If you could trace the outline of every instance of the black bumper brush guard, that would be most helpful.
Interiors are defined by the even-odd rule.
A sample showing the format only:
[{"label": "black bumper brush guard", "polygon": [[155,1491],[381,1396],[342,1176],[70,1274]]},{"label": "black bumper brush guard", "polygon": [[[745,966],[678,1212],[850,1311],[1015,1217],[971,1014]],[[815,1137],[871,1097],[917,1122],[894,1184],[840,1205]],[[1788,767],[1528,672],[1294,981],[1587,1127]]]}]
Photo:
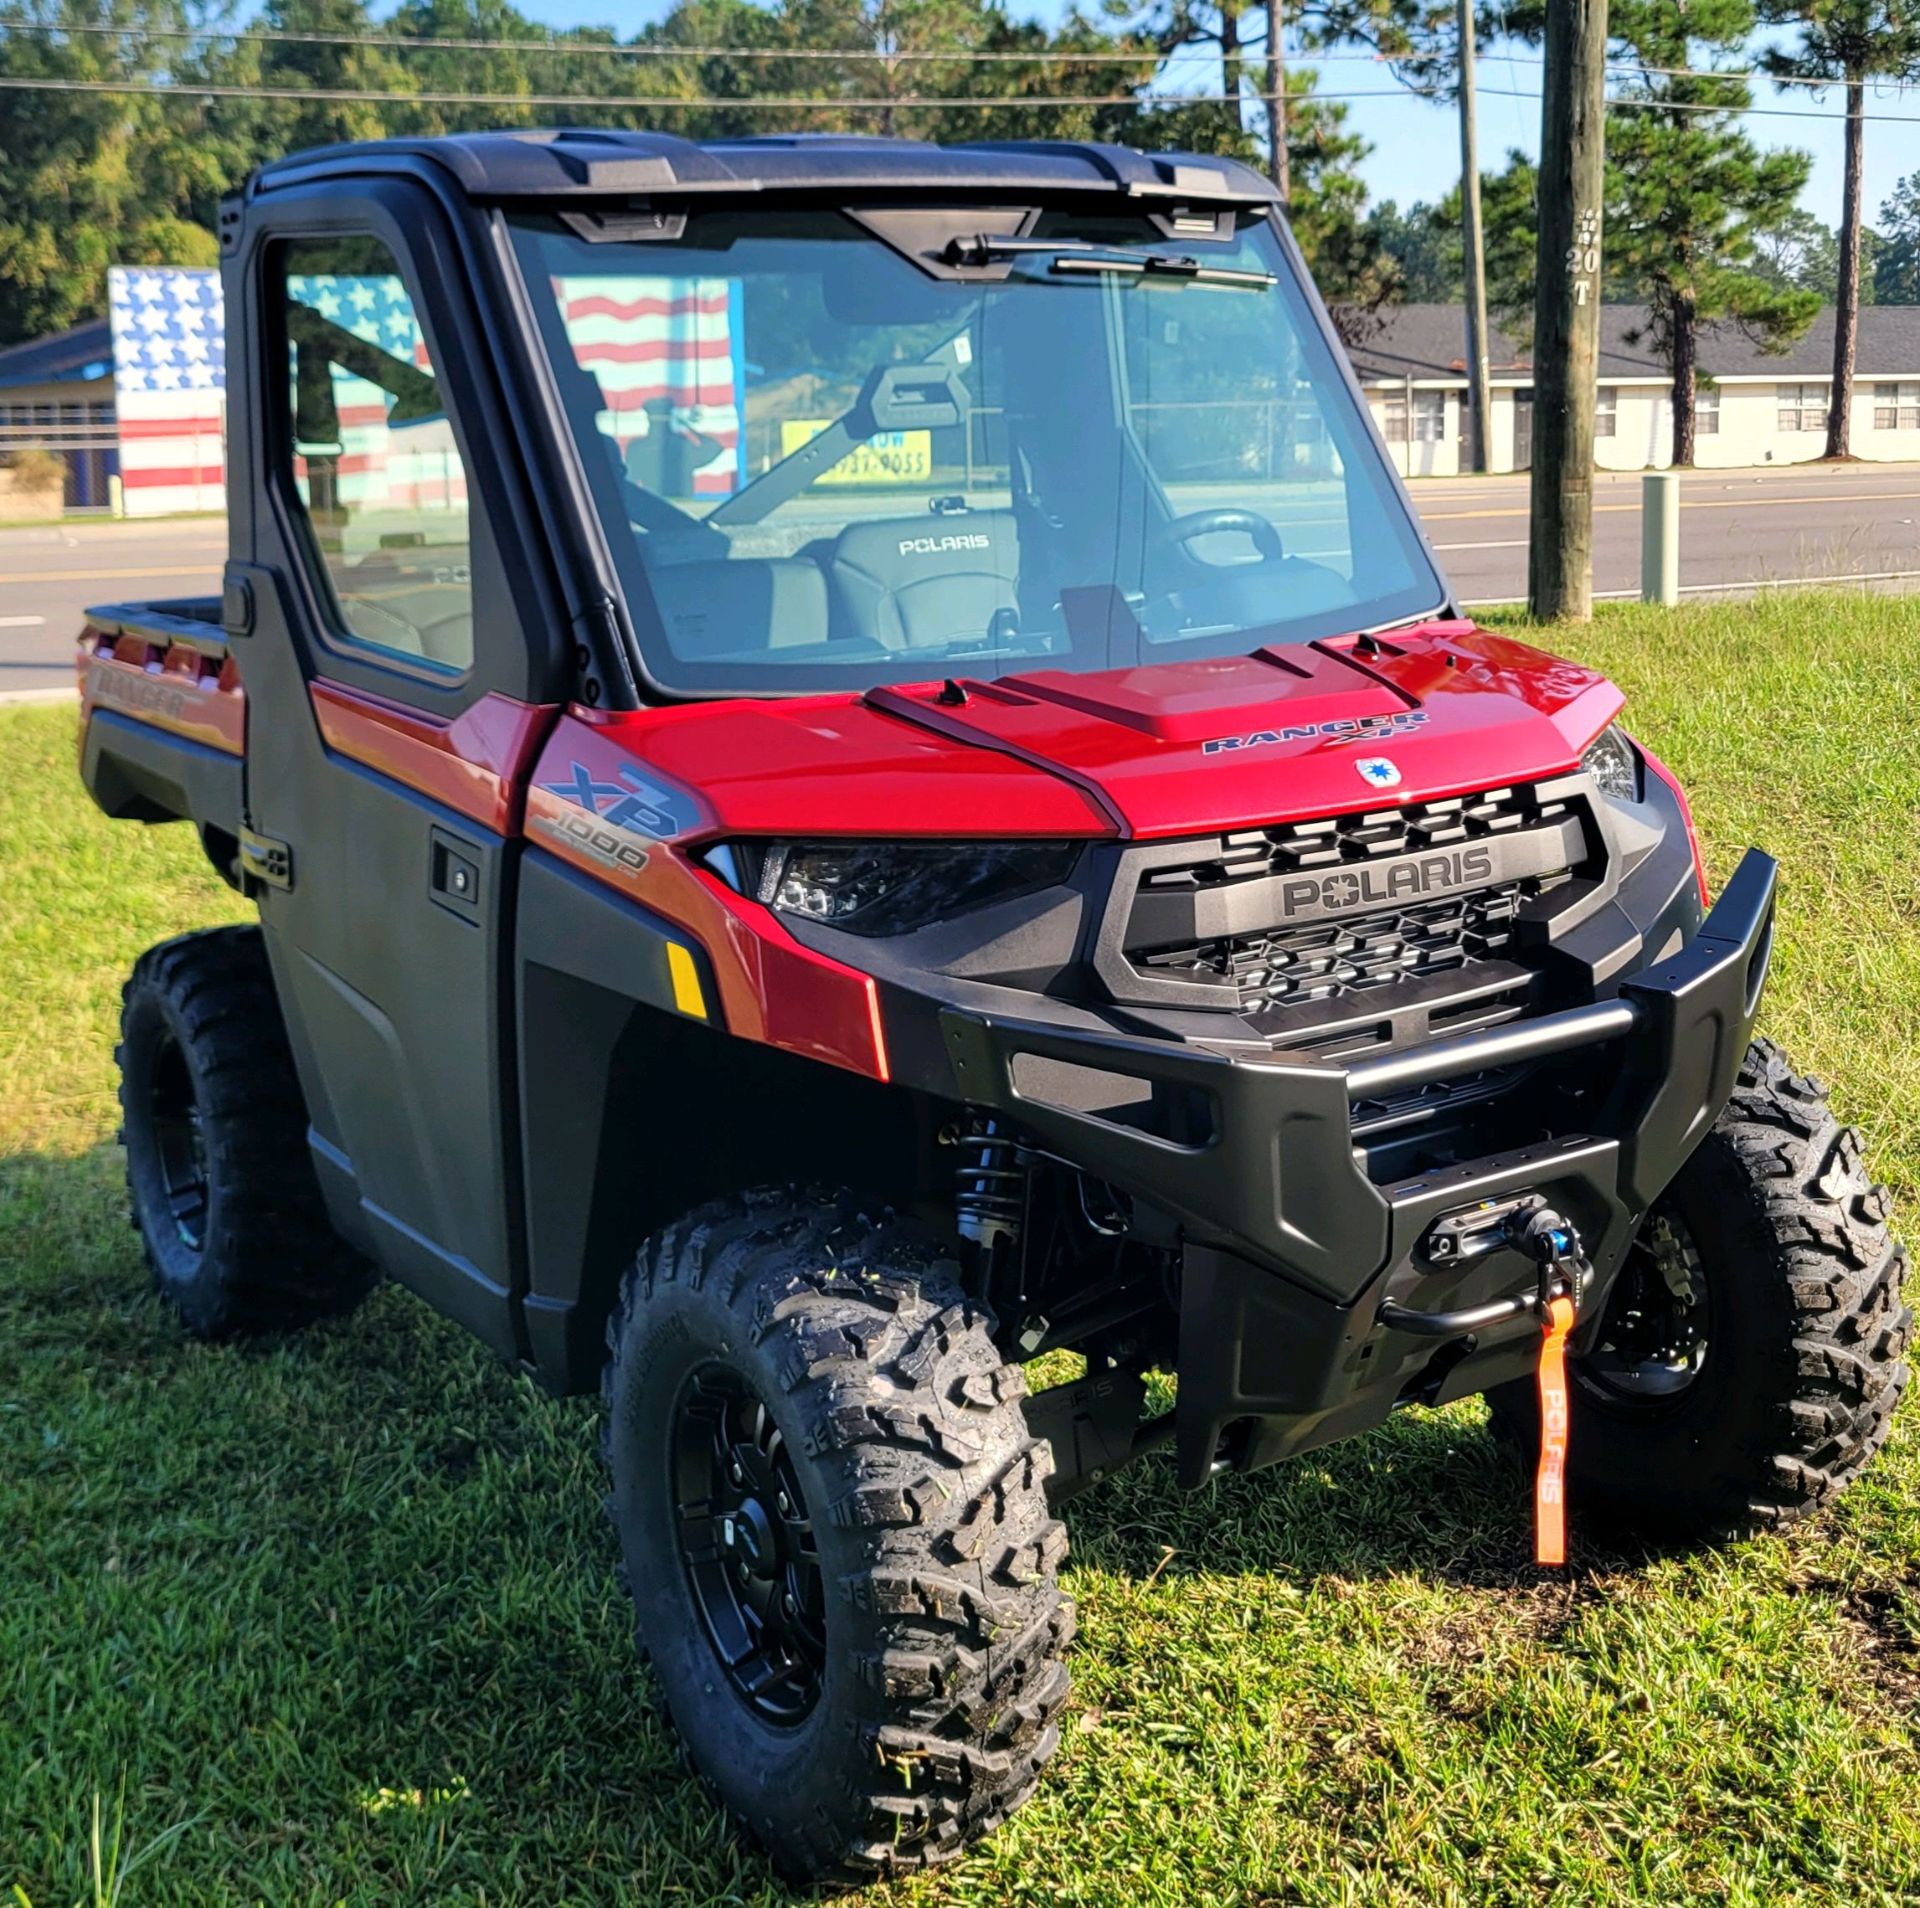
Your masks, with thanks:
[{"label": "black bumper brush guard", "polygon": [[[1176,1434],[1179,1483],[1194,1488],[1223,1463],[1250,1469],[1363,1430],[1403,1402],[1440,1403],[1528,1373],[1536,1359],[1538,1266],[1507,1214],[1549,1206],[1574,1228],[1591,1265],[1572,1350],[1591,1340],[1635,1226],[1724,1108],[1749,1042],[1772,945],[1776,863],[1751,849],[1696,934],[1677,953],[1619,981],[1617,996],[1345,1066],[1082,1033],[948,1007],[940,1016],[949,1057],[967,1100],[998,1111],[1088,1173],[1129,1187],[1179,1221],[1183,1243]],[[1605,1079],[1586,1129],[1377,1184],[1356,1141],[1354,1108],[1434,1085],[1511,1069],[1514,1097],[1527,1094],[1530,1065],[1574,1057]],[[1141,1091],[1208,1107],[1203,1143],[1181,1143],[1087,1106],[1101,1081],[1137,1105]]]}]

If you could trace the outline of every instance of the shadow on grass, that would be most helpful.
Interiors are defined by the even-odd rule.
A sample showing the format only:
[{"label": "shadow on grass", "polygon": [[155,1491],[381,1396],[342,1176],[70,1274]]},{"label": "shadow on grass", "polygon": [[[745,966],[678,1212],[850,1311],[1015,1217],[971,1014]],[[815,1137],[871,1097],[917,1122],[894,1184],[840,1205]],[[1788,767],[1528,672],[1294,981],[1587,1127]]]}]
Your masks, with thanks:
[{"label": "shadow on grass", "polygon": [[[71,1158],[29,1154],[0,1162],[0,1399],[0,1527],[28,1535],[0,1564],[5,1657],[36,1666],[35,1721],[24,1734],[0,1705],[0,1766],[13,1774],[23,1885],[34,1902],[81,1893],[87,1798],[127,1788],[146,1836],[203,1814],[144,1878],[148,1900],[451,1898],[517,1873],[602,1899],[794,1900],[707,1801],[648,1708],[601,1504],[591,1405],[547,1398],[409,1295],[385,1288],[350,1318],[283,1341],[211,1348],[183,1338],[153,1298],[124,1214],[116,1149]],[[1299,1587],[1408,1574],[1497,1589],[1530,1583],[1525,1482],[1470,1409],[1402,1417],[1372,1437],[1185,1496],[1168,1459],[1152,1460],[1068,1509],[1076,1575],[1274,1577]]]},{"label": "shadow on grass", "polygon": [[383,1288],[352,1317],[284,1340],[211,1347],[184,1339],[155,1300],[124,1214],[116,1148],[76,1157],[13,1156],[0,1173],[0,1528],[26,1537],[0,1549],[0,1661],[31,1673],[17,1700],[0,1701],[0,1890],[17,1881],[34,1904],[89,1898],[91,1798],[125,1796],[130,1847],[193,1821],[138,1878],[139,1902],[509,1900],[784,1902],[793,1899],[689,1777],[650,1707],[602,1513],[591,1408],[546,1398],[408,1295]]}]

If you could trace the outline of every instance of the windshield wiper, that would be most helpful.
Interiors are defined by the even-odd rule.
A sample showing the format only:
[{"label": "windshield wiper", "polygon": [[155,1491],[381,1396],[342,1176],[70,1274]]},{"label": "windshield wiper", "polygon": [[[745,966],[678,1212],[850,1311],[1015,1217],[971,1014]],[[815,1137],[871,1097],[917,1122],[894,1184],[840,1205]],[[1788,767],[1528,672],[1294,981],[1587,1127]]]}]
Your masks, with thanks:
[{"label": "windshield wiper", "polygon": [[1059,275],[1111,273],[1170,277],[1204,283],[1266,288],[1275,284],[1275,274],[1262,270],[1209,264],[1189,254],[1134,251],[1126,248],[1103,247],[1068,239],[1017,238],[982,234],[967,238],[956,237],[948,243],[943,256],[947,265],[973,268],[1029,256],[1050,255],[1049,271]]}]

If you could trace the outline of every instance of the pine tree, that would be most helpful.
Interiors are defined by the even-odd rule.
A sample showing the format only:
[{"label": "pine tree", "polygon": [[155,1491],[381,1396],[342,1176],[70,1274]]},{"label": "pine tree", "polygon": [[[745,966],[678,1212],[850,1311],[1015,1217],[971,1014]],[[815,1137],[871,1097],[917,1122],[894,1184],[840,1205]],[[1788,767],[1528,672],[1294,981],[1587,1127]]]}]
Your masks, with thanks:
[{"label": "pine tree", "polygon": [[1837,84],[1845,88],[1846,122],[1842,221],[1840,226],[1834,353],[1825,455],[1834,459],[1850,457],[1850,427],[1861,287],[1866,83],[1876,78],[1903,79],[1920,75],[1920,19],[1903,0],[1762,0],[1762,16],[1772,23],[1799,27],[1799,37],[1793,48],[1769,50],[1762,64],[1777,77]]},{"label": "pine tree", "polygon": [[[1756,264],[1760,238],[1791,216],[1811,171],[1810,155],[1790,148],[1763,152],[1741,129],[1740,116],[1753,102],[1741,70],[1757,20],[1752,0],[1610,0],[1610,56],[1620,74],[1611,90],[1602,253],[1605,297],[1646,303],[1648,316],[1632,340],[1649,342],[1671,371],[1672,463],[1691,466],[1695,447],[1695,390],[1700,329],[1731,323],[1766,350],[1784,350],[1808,328],[1820,305],[1817,293],[1771,280]],[[1544,33],[1544,0],[1531,0],[1507,15],[1512,32],[1537,41]],[[1516,288],[1509,285],[1494,294],[1503,307],[1514,303]]]},{"label": "pine tree", "polygon": [[1754,268],[1758,235],[1791,214],[1811,172],[1810,156],[1795,150],[1761,151],[1739,126],[1739,115],[1752,101],[1746,80],[1712,68],[1741,59],[1756,22],[1749,0],[1692,0],[1683,12],[1668,0],[1616,0],[1610,14],[1611,36],[1644,73],[1627,80],[1617,95],[1636,102],[1609,117],[1609,200],[1604,246],[1614,277],[1642,288],[1650,309],[1643,335],[1671,368],[1672,463],[1690,467],[1695,452],[1695,388],[1701,325],[1730,321],[1763,347],[1783,349],[1806,330],[1818,308],[1818,294],[1772,283]]}]

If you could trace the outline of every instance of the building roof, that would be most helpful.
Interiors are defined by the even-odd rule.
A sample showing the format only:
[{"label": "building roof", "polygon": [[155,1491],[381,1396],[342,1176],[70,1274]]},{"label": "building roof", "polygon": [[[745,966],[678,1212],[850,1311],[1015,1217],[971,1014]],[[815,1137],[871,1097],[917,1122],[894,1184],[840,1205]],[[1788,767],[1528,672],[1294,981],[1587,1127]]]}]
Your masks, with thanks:
[{"label": "building roof", "polygon": [[[1350,353],[1357,374],[1365,384],[1405,380],[1465,379],[1465,309],[1456,305],[1408,304],[1382,309],[1376,325]],[[1826,307],[1803,336],[1783,354],[1768,354],[1732,325],[1703,327],[1699,350],[1699,370],[1712,377],[1825,378],[1832,372],[1835,313]],[[1920,306],[1866,306],[1860,311],[1857,341],[1857,377],[1920,377]],[[1601,308],[1600,378],[1666,383],[1671,372],[1645,340],[1631,342],[1629,335],[1645,326],[1648,316],[1642,307],[1614,303]],[[1489,356],[1494,383],[1524,383],[1531,377],[1531,355],[1497,324],[1490,327]]]},{"label": "building roof", "polygon": [[944,146],[918,141],[839,134],[798,134],[700,143],[657,132],[564,128],[474,133],[318,147],[269,163],[254,174],[253,190],[265,190],[315,177],[438,166],[477,198],[801,190],[1115,191],[1152,203],[1188,200],[1266,204],[1277,194],[1259,172],[1231,158],[1183,153],[1147,154],[1122,146],[1070,141],[1008,141]]},{"label": "building roof", "polygon": [[112,372],[112,351],[108,319],[101,318],[56,334],[0,350],[0,389],[39,384],[109,380]]}]

